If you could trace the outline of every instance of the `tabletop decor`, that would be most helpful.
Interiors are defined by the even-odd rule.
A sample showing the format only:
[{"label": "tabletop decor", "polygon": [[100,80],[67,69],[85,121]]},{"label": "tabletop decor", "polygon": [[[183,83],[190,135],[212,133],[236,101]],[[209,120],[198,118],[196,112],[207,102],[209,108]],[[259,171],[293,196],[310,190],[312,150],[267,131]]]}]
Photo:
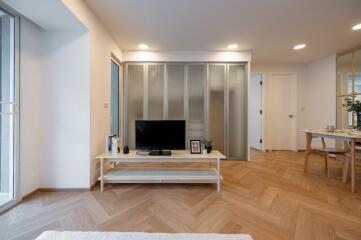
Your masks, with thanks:
[{"label": "tabletop decor", "polygon": [[204,139],[203,138],[202,143],[208,154],[209,153],[212,151],[213,143],[213,139]]},{"label": "tabletop decor", "polygon": [[358,100],[354,100],[353,102],[353,99],[349,97],[345,99],[346,103],[347,104],[343,104],[344,107],[346,107],[348,112],[354,112],[356,115],[357,119],[356,126],[357,130],[361,130],[361,102]]}]

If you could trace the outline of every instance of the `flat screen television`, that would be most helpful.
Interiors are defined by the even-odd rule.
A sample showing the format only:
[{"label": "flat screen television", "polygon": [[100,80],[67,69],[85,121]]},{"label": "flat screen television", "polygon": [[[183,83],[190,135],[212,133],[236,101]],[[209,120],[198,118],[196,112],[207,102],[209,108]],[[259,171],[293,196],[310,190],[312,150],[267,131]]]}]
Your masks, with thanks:
[{"label": "flat screen television", "polygon": [[185,150],[185,120],[135,120],[135,127],[136,149],[149,151],[156,150]]}]

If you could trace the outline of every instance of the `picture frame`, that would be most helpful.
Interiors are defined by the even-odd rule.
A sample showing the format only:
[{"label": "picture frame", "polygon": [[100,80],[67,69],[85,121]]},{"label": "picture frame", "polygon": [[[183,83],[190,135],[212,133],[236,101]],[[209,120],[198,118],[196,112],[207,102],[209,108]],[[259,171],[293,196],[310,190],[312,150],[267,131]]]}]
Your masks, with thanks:
[{"label": "picture frame", "polygon": [[201,154],[201,140],[190,140],[190,150],[191,154]]}]

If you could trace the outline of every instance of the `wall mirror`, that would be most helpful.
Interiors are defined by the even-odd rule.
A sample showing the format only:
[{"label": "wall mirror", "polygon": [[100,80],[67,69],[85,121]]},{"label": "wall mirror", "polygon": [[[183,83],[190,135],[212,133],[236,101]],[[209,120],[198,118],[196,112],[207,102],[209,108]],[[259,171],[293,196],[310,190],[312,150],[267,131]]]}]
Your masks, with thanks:
[{"label": "wall mirror", "polygon": [[338,55],[337,58],[336,83],[336,94],[337,98],[336,105],[336,121],[337,129],[343,129],[352,128],[356,127],[356,115],[353,113],[347,112],[346,108],[342,105],[347,101],[344,99],[350,98],[353,102],[357,100],[361,100],[361,46],[360,48],[349,51]]}]

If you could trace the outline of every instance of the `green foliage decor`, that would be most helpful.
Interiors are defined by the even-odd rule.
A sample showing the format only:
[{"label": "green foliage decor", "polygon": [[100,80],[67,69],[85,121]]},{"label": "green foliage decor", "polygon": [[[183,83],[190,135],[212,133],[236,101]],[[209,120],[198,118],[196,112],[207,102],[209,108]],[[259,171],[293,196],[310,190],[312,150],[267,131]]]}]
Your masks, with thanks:
[{"label": "green foliage decor", "polygon": [[208,148],[212,146],[213,144],[213,139],[208,140],[206,139],[205,139],[201,141],[205,148]]},{"label": "green foliage decor", "polygon": [[343,104],[344,107],[346,107],[348,112],[354,112],[358,114],[361,113],[361,102],[358,100],[352,101],[352,98],[347,98],[345,99],[346,103],[347,104]]}]

